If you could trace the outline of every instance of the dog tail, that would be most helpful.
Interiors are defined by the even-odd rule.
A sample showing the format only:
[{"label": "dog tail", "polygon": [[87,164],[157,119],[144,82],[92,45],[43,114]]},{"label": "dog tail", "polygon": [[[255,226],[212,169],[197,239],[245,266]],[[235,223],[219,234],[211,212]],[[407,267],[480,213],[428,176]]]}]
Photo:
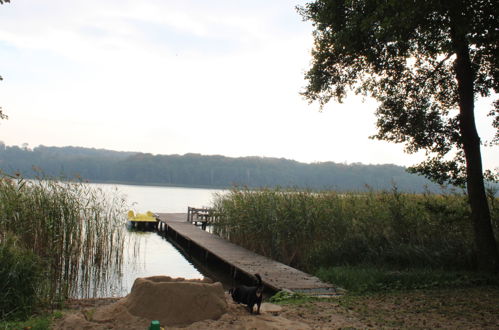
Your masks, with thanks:
[{"label": "dog tail", "polygon": [[259,287],[263,286],[261,277],[260,276],[258,273],[254,274],[254,275],[257,279],[257,286]]}]

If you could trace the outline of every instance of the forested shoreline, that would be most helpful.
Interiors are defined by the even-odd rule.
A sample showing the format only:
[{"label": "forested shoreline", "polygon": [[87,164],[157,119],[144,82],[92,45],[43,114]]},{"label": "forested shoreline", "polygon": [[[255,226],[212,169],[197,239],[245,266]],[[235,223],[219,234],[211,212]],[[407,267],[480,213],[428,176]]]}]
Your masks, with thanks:
[{"label": "forested shoreline", "polygon": [[381,165],[347,164],[328,162],[308,164],[281,158],[249,157],[234,158],[217,155],[186,154],[182,155],[157,155],[135,152],[122,152],[100,149],[77,147],[55,147],[39,146],[32,149],[26,147],[0,145],[0,170],[11,174],[19,173],[26,177],[31,178],[41,174],[51,176],[80,177],[91,182],[104,182],[151,185],[209,187],[223,188],[236,185],[252,187],[271,187],[276,186],[315,189],[332,189],[338,191],[360,191],[368,189],[380,190],[392,188],[394,184],[402,191],[421,192],[427,189],[438,191],[439,187],[420,176],[406,172],[404,167],[388,164]]}]

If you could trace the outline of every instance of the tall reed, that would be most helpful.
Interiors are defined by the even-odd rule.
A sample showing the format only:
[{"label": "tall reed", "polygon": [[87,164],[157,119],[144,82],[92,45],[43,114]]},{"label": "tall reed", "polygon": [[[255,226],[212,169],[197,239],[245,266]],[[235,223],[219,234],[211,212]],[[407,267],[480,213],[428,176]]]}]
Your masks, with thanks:
[{"label": "tall reed", "polygon": [[118,193],[110,194],[80,182],[49,179],[27,181],[17,176],[1,175],[0,180],[0,244],[4,241],[7,235],[15,235],[24,248],[31,251],[43,260],[45,266],[43,270],[48,281],[48,285],[41,289],[40,295],[44,301],[50,303],[61,301],[69,297],[94,297],[98,290],[108,286],[110,282],[121,277],[121,271],[125,238],[124,232],[126,201]]},{"label": "tall reed", "polygon": [[[318,192],[281,189],[264,189],[256,191],[234,187],[229,193],[215,197],[214,207],[219,216],[214,229],[217,234],[249,249],[287,264],[309,270],[323,266],[348,265],[365,263],[404,266],[423,266],[457,268],[472,268],[474,244],[468,204],[465,195],[450,191],[440,195],[428,193],[418,195],[401,193],[395,187],[392,191],[342,194],[331,191]],[[496,197],[491,197],[495,229],[499,223]]]}]

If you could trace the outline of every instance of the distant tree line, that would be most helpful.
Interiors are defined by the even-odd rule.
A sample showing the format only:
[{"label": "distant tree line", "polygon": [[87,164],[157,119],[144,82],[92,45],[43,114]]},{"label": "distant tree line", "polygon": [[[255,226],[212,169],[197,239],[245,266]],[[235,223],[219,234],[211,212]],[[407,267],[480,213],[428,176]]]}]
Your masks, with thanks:
[{"label": "distant tree line", "polygon": [[121,152],[99,149],[76,147],[53,147],[39,146],[31,149],[26,145],[20,146],[10,146],[0,143],[0,169],[7,173],[19,173],[26,177],[31,178],[41,173],[51,176],[80,177],[91,182],[106,182],[153,185],[191,186],[204,187],[227,187],[235,185],[254,187],[297,187],[315,189],[333,189],[339,191],[356,191],[368,189],[391,189],[395,183],[400,191],[420,192],[426,189],[437,191],[439,187],[420,176],[406,172],[404,167],[388,164],[383,165],[343,164],[327,162],[308,164],[281,158],[248,157],[232,158],[218,155],[208,156],[197,154],[173,155],[154,155],[146,153],[128,152]]}]

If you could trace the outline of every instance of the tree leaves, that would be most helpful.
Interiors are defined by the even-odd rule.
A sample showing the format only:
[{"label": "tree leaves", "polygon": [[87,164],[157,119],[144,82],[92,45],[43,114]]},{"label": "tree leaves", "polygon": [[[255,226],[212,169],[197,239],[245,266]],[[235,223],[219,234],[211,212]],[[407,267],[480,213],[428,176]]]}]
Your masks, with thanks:
[{"label": "tree leaves", "polygon": [[[498,91],[498,19],[495,4],[487,0],[472,1],[388,0],[317,0],[297,9],[304,19],[312,22],[314,29],[314,47],[312,51],[312,64],[305,76],[308,82],[302,95],[311,102],[318,102],[322,107],[331,100],[341,102],[349,91],[372,97],[380,103],[376,112],[378,133],[371,138],[405,144],[405,150],[410,153],[424,150],[429,160],[412,169],[440,183],[444,177],[446,182],[460,183],[465,175],[464,158],[455,156],[462,150],[462,138],[459,127],[459,98],[455,70],[456,57],[451,33],[463,33],[469,46],[471,62],[474,74],[473,84],[474,92],[482,96],[490,95],[491,90]],[[451,14],[458,23],[452,25]]]}]

